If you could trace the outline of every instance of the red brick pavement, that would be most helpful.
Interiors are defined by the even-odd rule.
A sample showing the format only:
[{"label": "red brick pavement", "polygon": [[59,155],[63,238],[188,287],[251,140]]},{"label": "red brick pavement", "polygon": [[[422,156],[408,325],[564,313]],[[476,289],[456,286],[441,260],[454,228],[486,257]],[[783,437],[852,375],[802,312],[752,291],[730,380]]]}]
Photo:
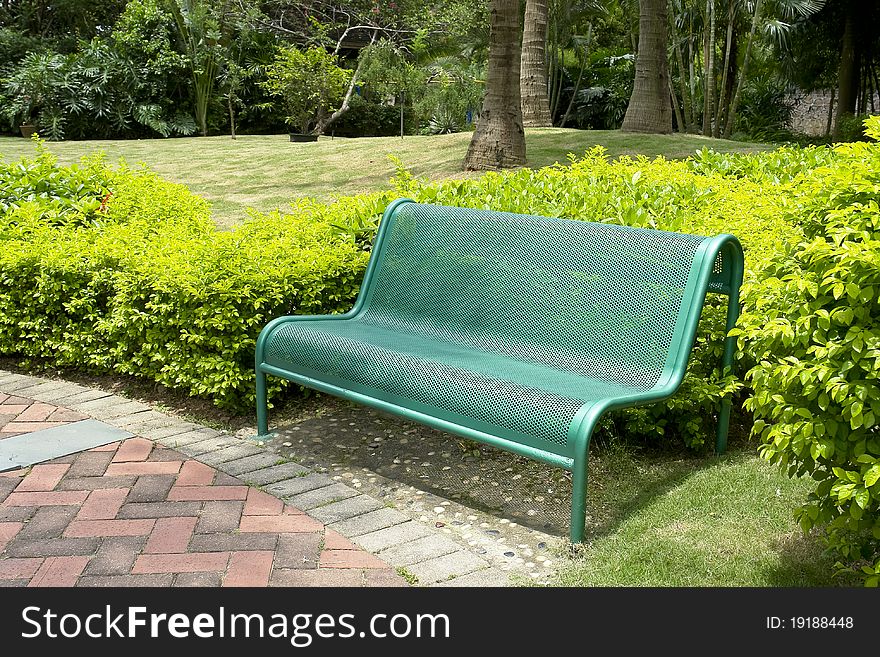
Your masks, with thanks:
[{"label": "red brick pavement", "polygon": [[[264,492],[172,450],[156,448],[150,440],[133,438],[30,467],[0,474],[0,586],[405,586],[407,582],[385,563],[301,511]],[[0,393],[0,438],[85,419],[74,411]]]}]

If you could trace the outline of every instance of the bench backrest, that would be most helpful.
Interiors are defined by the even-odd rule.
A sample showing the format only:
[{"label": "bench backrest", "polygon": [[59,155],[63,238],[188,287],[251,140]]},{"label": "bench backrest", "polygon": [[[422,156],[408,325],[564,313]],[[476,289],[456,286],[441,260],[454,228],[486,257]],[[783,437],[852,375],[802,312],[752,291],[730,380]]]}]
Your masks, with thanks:
[{"label": "bench backrest", "polygon": [[[644,390],[654,388],[682,338],[683,306],[702,301],[706,291],[694,286],[694,262],[702,246],[709,238],[615,225],[402,202],[385,215],[365,282],[360,304],[362,321],[546,365],[596,379]],[[728,274],[722,253],[715,253],[710,288],[723,292]]]}]

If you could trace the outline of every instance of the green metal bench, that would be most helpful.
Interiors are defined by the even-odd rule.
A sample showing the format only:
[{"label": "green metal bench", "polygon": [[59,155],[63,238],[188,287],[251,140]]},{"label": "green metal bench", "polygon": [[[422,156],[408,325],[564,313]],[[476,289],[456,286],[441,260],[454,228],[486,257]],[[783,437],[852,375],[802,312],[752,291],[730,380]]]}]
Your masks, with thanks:
[{"label": "green metal bench", "polygon": [[[421,204],[403,198],[387,206],[357,301],[351,311],[340,315],[278,317],[265,326],[256,345],[258,434],[268,437],[266,379],[267,373],[571,471],[573,479],[570,538],[581,543],[584,535],[588,448],[593,429],[605,411],[653,402],[672,396],[682,381],[707,291],[728,295],[727,329],[732,329],[739,312],[738,295],[744,269],[741,243],[729,233],[710,238],[616,225]],[[719,412],[716,451],[725,451],[731,401],[723,401]],[[734,338],[725,339],[722,368],[733,366]]]}]

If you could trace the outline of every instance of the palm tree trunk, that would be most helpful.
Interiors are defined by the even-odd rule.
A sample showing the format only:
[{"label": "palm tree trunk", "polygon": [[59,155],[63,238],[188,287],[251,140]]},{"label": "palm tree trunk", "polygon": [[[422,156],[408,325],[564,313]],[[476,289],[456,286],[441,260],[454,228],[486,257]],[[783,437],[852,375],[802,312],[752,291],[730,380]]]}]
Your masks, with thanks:
[{"label": "palm tree trunk", "polygon": [[486,89],[481,112],[464,161],[464,169],[469,170],[500,169],[524,165],[526,161],[526,146],[522,118],[520,83],[520,43],[519,0],[490,0],[490,22],[489,53],[486,82]]},{"label": "palm tree trunk", "polygon": [[839,136],[843,117],[852,117],[856,109],[858,81],[858,69],[856,27],[856,0],[850,0],[846,3],[846,15],[841,45],[841,51],[838,73],[838,98],[837,113],[834,128],[834,136]]},{"label": "palm tree trunk", "polygon": [[734,38],[735,8],[734,0],[728,0],[728,20],[725,47],[725,53],[722,68],[722,78],[718,103],[716,114],[716,120],[713,129],[713,137],[720,138],[721,118],[726,115],[726,109],[725,104],[727,91],[731,52]]},{"label": "palm tree trunk", "polygon": [[754,38],[761,15],[763,0],[757,0],[750,31],[744,55],[742,68],[734,95],[731,102],[723,133],[724,138],[728,139],[732,132],[736,119],[736,115],[738,104],[747,73],[751,50]]},{"label": "palm tree trunk", "polygon": [[683,54],[679,37],[674,9],[674,5],[670,1],[669,12],[670,26],[676,60],[679,72],[680,89],[682,94],[683,112],[683,122],[678,125],[681,132],[690,132],[691,128],[693,115],[691,107],[692,99],[692,91],[689,93]]},{"label": "palm tree trunk", "polygon": [[529,127],[546,127],[552,125],[548,92],[547,67],[548,13],[548,0],[526,0],[522,44],[520,81],[523,125]]},{"label": "palm tree trunk", "polygon": [[705,49],[706,53],[705,60],[704,89],[704,112],[702,128],[702,135],[709,137],[712,133],[713,114],[715,107],[715,39],[716,21],[714,0],[707,0],[706,10],[708,21],[708,30],[705,35]]},{"label": "palm tree trunk", "polygon": [[621,129],[626,132],[636,132],[660,134],[672,133],[672,111],[669,93],[667,54],[667,0],[640,0],[639,39],[633,90]]}]

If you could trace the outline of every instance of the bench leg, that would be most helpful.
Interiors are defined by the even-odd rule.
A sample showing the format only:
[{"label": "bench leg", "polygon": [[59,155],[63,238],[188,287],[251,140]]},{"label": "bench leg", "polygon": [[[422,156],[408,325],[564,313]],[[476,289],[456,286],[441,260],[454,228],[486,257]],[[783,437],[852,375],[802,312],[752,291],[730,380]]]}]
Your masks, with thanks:
[{"label": "bench leg", "polygon": [[260,439],[268,438],[269,434],[268,427],[268,408],[266,374],[258,368],[256,370],[256,403],[257,425],[257,438]]},{"label": "bench leg", "polygon": [[572,472],[572,481],[573,489],[572,496],[570,530],[570,539],[572,543],[582,543],[584,539],[585,527],[587,483],[587,454],[574,460]]}]

